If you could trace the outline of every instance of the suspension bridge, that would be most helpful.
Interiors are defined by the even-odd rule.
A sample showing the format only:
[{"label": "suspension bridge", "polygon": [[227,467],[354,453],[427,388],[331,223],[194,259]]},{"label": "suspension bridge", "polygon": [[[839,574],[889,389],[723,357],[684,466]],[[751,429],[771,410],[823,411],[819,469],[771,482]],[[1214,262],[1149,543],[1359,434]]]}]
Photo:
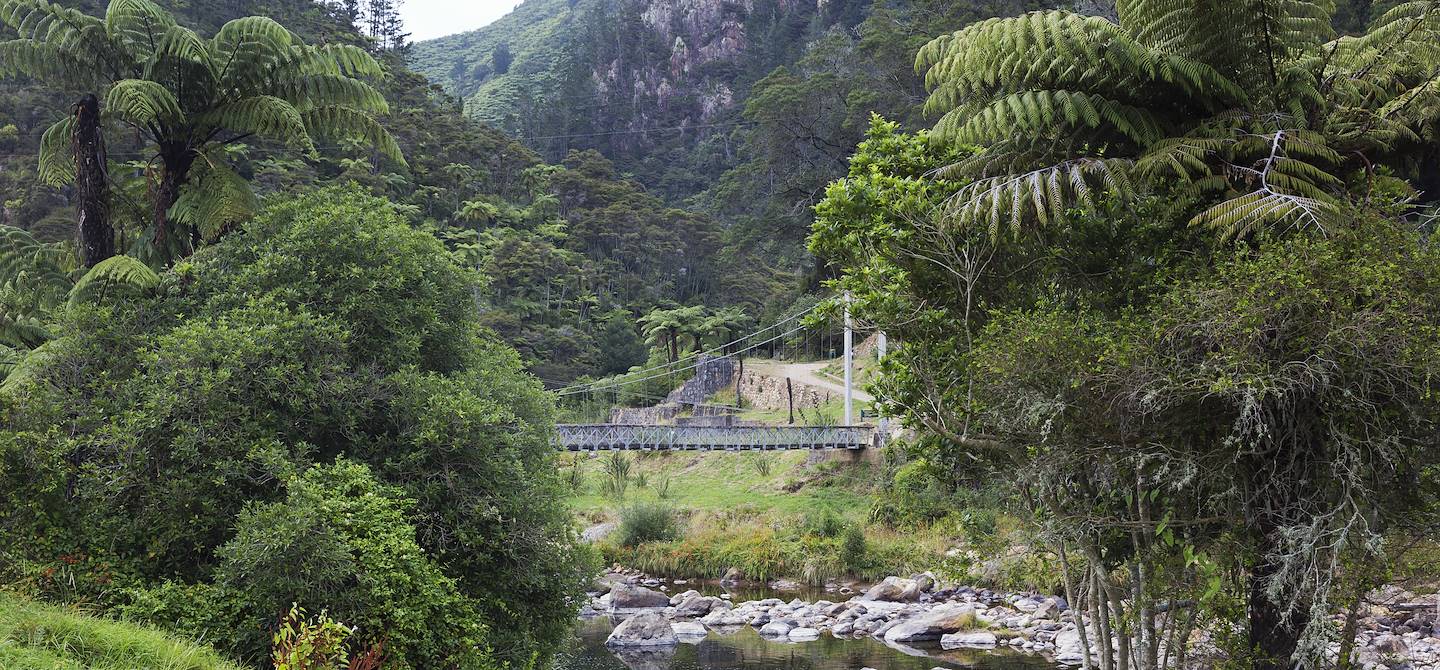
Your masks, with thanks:
[{"label": "suspension bridge", "polygon": [[[790,402],[790,425],[734,425],[731,420],[738,407],[745,354],[763,352],[774,358],[800,348],[834,356],[833,349],[824,347],[823,340],[812,346],[815,339],[803,319],[820,308],[819,304],[712,349],[690,353],[669,363],[636,370],[616,378],[566,386],[553,390],[560,399],[590,400],[608,396],[613,402],[622,392],[637,395],[635,387],[659,379],[692,372],[693,376],[654,407],[631,410],[611,410],[609,423],[569,423],[557,425],[553,440],[556,448],[573,451],[625,450],[660,451],[698,450],[702,451],[862,449],[878,446],[884,431],[854,421],[853,333],[847,308],[844,314],[843,345],[843,421],[838,425],[795,425],[793,393]],[[737,398],[736,408],[709,403],[710,396],[733,385]],[[663,422],[684,408],[694,412],[698,418],[679,419],[673,424]],[[884,355],[884,341],[881,333],[878,353]],[[643,420],[625,420],[637,416]]]}]

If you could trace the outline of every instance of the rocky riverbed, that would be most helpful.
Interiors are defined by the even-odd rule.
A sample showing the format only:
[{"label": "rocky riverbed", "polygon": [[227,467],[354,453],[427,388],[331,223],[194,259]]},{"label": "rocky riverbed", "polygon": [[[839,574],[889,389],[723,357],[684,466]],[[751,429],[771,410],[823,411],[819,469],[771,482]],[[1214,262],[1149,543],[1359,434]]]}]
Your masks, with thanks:
[{"label": "rocky riverbed", "polygon": [[[892,576],[845,600],[814,600],[767,598],[734,603],[729,594],[705,595],[678,580],[673,583],[640,575],[610,574],[601,582],[581,610],[581,617],[608,614],[628,617],[606,639],[606,646],[625,648],[665,646],[704,638],[712,631],[722,634],[750,626],[767,639],[802,643],[827,635],[839,638],[871,637],[902,649],[916,644],[947,649],[1007,649],[1034,654],[1060,665],[1079,665],[1082,653],[1076,617],[1062,597],[1031,593],[1009,593],[980,588],[940,585],[930,573],[904,578]],[[1440,670],[1440,638],[1433,595],[1427,600],[1402,592],[1391,595],[1391,605],[1372,605],[1365,613],[1358,642],[1357,667],[1367,670]],[[1206,640],[1198,639],[1202,659]]]}]

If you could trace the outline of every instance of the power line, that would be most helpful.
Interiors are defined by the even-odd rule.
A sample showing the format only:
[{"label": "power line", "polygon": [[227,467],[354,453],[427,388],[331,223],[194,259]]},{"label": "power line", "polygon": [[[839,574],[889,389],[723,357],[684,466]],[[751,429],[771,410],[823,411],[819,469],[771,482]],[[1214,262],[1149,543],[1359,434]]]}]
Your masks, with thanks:
[{"label": "power line", "polygon": [[818,303],[809,308],[778,321],[762,329],[749,333],[742,337],[732,341],[704,351],[697,351],[686,354],[669,363],[623,373],[627,375],[642,374],[659,370],[668,370],[667,374],[673,373],[672,367],[682,362],[705,355],[712,355],[717,352],[725,352],[730,347],[804,316],[820,307]]},{"label": "power line", "polygon": [[[593,385],[586,387],[577,387],[570,389],[561,389],[555,392],[559,396],[565,396],[601,390],[614,389],[636,384],[653,379],[698,368],[709,361],[702,361],[686,367],[632,380],[623,380],[601,385]],[[756,343],[733,354],[728,354],[727,357],[745,353],[805,329],[807,327],[802,325],[798,327],[764,341]]]},{"label": "power line", "polygon": [[632,130],[621,130],[590,133],[565,134],[538,136],[515,135],[514,140],[534,140],[567,139],[619,135],[636,134],[681,130],[726,127],[749,125],[754,125],[754,122],[745,121],[723,123],[686,125],[667,127]]}]

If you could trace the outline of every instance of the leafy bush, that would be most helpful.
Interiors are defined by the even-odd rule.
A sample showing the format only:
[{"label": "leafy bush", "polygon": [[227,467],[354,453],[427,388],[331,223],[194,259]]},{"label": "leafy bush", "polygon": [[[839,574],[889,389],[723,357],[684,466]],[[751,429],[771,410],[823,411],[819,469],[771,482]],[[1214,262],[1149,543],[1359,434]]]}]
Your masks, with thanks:
[{"label": "leafy bush", "polygon": [[863,531],[855,526],[848,526],[843,531],[840,542],[839,558],[840,562],[847,570],[854,571],[864,564],[866,556],[866,541]]},{"label": "leafy bush", "polygon": [[621,546],[634,547],[642,543],[673,540],[680,535],[679,525],[675,513],[670,507],[656,503],[639,503],[622,510],[618,535]]},{"label": "leafy bush", "polygon": [[407,520],[413,507],[399,489],[379,484],[366,466],[345,461],[314,468],[290,483],[285,500],[251,508],[241,515],[235,538],[221,548],[216,597],[234,605],[240,616],[230,637],[244,644],[235,650],[246,657],[266,647],[264,638],[249,640],[243,622],[256,620],[295,602],[324,606],[336,617],[357,627],[371,644],[382,641],[369,636],[383,636],[388,652],[387,664],[396,668],[472,667],[487,661],[477,650],[482,649],[487,635],[477,616],[477,604],[461,595],[453,579],[448,579],[415,541],[415,529]]},{"label": "leafy bush", "polygon": [[837,537],[845,528],[845,524],[831,509],[827,508],[822,510],[806,512],[803,523],[803,529],[808,534],[824,538]]},{"label": "leafy bush", "polygon": [[[438,620],[506,621],[492,632],[498,661],[527,665],[543,658],[571,625],[570,599],[586,584],[590,563],[575,544],[561,500],[565,490],[548,438],[553,408],[536,379],[525,374],[517,355],[480,327],[473,292],[479,280],[430,235],[413,229],[389,204],[352,188],[333,188],[289,198],[256,218],[245,229],[164,273],[154,294],[66,306],[42,365],[0,395],[0,569],[41,588],[70,560],[114,579],[70,582],[56,596],[125,607],[134,616],[213,630],[248,631],[236,644],[254,656],[268,648],[268,628],[293,601],[334,612],[367,632],[422,640],[394,657],[443,658],[454,651],[427,645],[414,613],[398,608],[393,619],[350,616],[381,610],[380,592],[428,612],[459,607]],[[294,491],[301,474],[344,456],[365,465],[404,519],[425,520],[362,552],[369,531],[345,526],[311,503],[333,497]],[[246,584],[238,567],[250,561],[278,578],[268,585]],[[271,536],[293,543],[292,554],[269,554],[259,549]],[[402,562],[393,551],[403,539],[413,550]],[[442,573],[454,579],[446,586],[429,578]]]}]

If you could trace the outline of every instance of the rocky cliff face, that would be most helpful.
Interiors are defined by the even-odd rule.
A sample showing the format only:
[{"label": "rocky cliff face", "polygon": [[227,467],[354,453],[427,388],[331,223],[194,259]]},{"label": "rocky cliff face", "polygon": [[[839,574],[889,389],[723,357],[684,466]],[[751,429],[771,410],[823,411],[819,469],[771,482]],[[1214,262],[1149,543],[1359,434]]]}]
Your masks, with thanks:
[{"label": "rocky cliff face", "polygon": [[599,149],[628,171],[644,171],[639,162],[694,145],[701,138],[733,127],[751,84],[780,65],[794,63],[811,39],[829,29],[854,26],[871,0],[528,0],[509,16],[480,30],[416,44],[410,60],[418,70],[465,98],[467,113],[522,138],[553,160],[571,149]]}]

